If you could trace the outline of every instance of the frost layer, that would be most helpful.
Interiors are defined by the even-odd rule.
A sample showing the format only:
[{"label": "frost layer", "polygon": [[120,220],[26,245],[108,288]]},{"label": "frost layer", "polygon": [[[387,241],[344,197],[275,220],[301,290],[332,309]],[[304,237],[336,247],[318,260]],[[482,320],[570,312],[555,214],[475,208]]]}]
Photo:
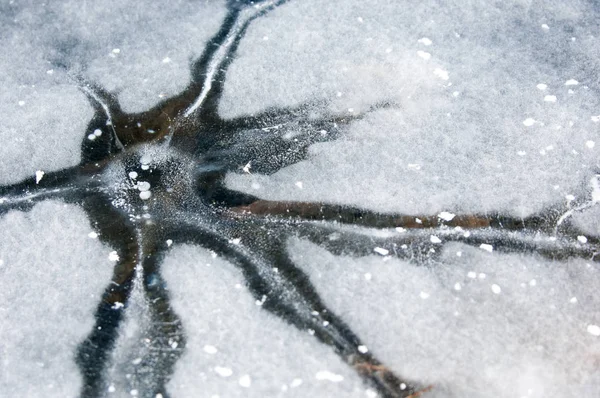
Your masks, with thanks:
[{"label": "frost layer", "polygon": [[524,215],[565,200],[566,195],[580,196],[581,187],[598,167],[600,108],[598,78],[600,50],[596,29],[599,9],[585,2],[521,1],[483,3],[473,1],[439,2],[331,2],[305,1],[292,2],[273,13],[271,18],[253,26],[240,49],[240,59],[232,66],[220,112],[228,116],[256,111],[266,106],[294,105],[317,98],[329,100],[331,109],[341,114],[355,114],[382,100],[397,104],[397,109],[375,112],[352,126],[343,140],[313,146],[310,159],[269,176],[230,175],[229,185],[269,199],[319,200],[365,206],[379,211],[420,212],[459,211],[500,211]]},{"label": "frost layer", "polygon": [[565,263],[542,260],[534,256],[488,253],[481,249],[451,243],[445,247],[440,261],[421,266],[380,256],[357,259],[335,256],[307,242],[296,240],[291,245],[294,260],[306,270],[326,303],[354,328],[374,352],[397,373],[420,380],[426,380],[434,386],[431,396],[448,397],[596,397],[600,383],[600,375],[597,358],[600,353],[600,340],[594,332],[600,323],[600,300],[596,292],[600,277],[597,263],[575,260]]},{"label": "frost layer", "polygon": [[168,256],[163,267],[163,273],[168,285],[172,305],[182,320],[187,338],[187,345],[184,354],[176,366],[175,373],[167,389],[175,396],[184,397],[197,395],[200,390],[207,396],[236,397],[271,397],[280,396],[293,397],[324,396],[366,397],[367,388],[353,370],[340,360],[330,347],[320,343],[306,331],[301,331],[265,311],[244,286],[242,274],[234,266],[219,258],[214,258],[207,251],[186,247],[176,249],[173,254]]},{"label": "frost layer", "polygon": [[75,207],[46,201],[27,213],[12,212],[0,219],[0,228],[3,232],[3,238],[0,242],[0,278],[3,284],[0,295],[0,390],[4,396],[19,397],[70,397],[78,395],[81,384],[81,377],[74,360],[76,347],[87,336],[94,324],[94,311],[112,274],[112,264],[107,257],[109,250],[102,247],[98,240],[88,237],[91,229],[82,211]]}]

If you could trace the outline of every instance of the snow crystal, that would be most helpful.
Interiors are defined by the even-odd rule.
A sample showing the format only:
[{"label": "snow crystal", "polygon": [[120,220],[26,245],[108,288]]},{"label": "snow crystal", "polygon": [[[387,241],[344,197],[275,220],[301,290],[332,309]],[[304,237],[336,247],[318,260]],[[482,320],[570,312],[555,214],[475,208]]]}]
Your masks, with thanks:
[{"label": "snow crystal", "polygon": [[442,212],[438,214],[438,217],[445,221],[449,221],[448,222],[454,219],[455,216],[456,215],[448,212]]},{"label": "snow crystal", "polygon": [[479,247],[483,250],[488,252],[492,252],[493,250],[493,246],[489,244],[481,244]]},{"label": "snow crystal", "polygon": [[595,325],[591,324],[593,325],[588,325],[587,329],[588,333],[589,333],[595,336],[600,336],[600,326]]},{"label": "snow crystal", "polygon": [[430,242],[435,244],[440,243],[442,242],[440,238],[434,235],[431,235],[430,238]]},{"label": "snow crystal", "polygon": [[389,254],[389,250],[379,247],[377,247],[373,249],[373,251],[380,255],[385,256]]},{"label": "snow crystal", "polygon": [[214,370],[219,376],[224,377],[228,377],[232,375],[233,373],[232,369],[227,367],[216,366],[214,369]]},{"label": "snow crystal", "polygon": [[238,382],[241,387],[248,388],[251,386],[252,381],[250,376],[248,375],[244,375],[239,378]]},{"label": "snow crystal", "polygon": [[329,371],[318,371],[315,376],[317,380],[324,380],[334,382],[340,382],[344,380],[344,377],[340,375],[333,373]]}]

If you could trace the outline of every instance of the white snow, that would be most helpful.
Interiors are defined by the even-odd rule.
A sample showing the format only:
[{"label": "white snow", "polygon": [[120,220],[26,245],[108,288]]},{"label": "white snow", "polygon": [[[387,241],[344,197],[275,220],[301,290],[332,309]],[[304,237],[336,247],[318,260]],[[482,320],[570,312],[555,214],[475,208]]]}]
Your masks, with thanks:
[{"label": "white snow", "polygon": [[[309,275],[331,309],[343,314],[372,352],[393,369],[407,377],[428,380],[434,387],[432,396],[507,397],[561,397],[582,396],[592,398],[596,393],[594,386],[600,379],[594,359],[600,352],[600,342],[589,337],[598,329],[587,325],[598,325],[590,320],[598,320],[600,300],[595,292],[600,276],[597,264],[579,260],[559,263],[519,254],[486,253],[475,248],[457,244],[448,244],[439,260],[426,267],[395,259],[382,263],[374,256],[362,259],[335,256],[307,242],[294,240],[291,245],[293,257]],[[373,272],[373,282],[367,285],[353,275]],[[536,280],[535,288],[521,289],[520,282]],[[573,292],[587,299],[573,304]],[[487,275],[485,280],[477,279],[478,272]],[[423,300],[421,293],[436,293]],[[454,255],[459,247],[463,254],[460,258]]]},{"label": "white snow", "polygon": [[2,234],[0,241],[0,278],[3,284],[0,294],[0,352],[0,395],[14,397],[44,397],[77,396],[81,385],[81,376],[74,360],[76,347],[90,332],[94,323],[94,313],[103,291],[109,284],[112,274],[112,267],[105,265],[103,248],[99,241],[87,238],[90,226],[80,207],[53,202],[47,202],[36,206],[29,213],[11,212],[0,218],[0,230]]},{"label": "white snow", "polygon": [[[228,73],[219,113],[227,118],[324,99],[328,103],[313,114],[360,115],[376,103],[394,103],[350,124],[340,140],[312,145],[307,160],[266,177],[250,171],[250,162],[226,179],[229,186],[269,199],[320,201],[347,204],[385,212],[436,215],[447,222],[450,215],[502,213],[525,216],[556,204],[590,197],[583,187],[597,171],[596,135],[600,102],[594,66],[600,57],[596,29],[599,11],[588,3],[545,1],[532,8],[527,1],[449,3],[440,8],[436,2],[344,1],[293,0],[251,26]],[[436,246],[443,258],[424,267],[388,258],[391,249],[374,246],[373,256],[359,259],[335,257],[312,245],[301,244],[294,257],[310,275],[325,300],[361,338],[372,353],[398,373],[448,388],[448,395],[482,397],[595,397],[600,380],[594,360],[598,355],[598,268],[592,261],[547,261],[526,254],[504,255],[485,243],[480,249],[448,244]],[[225,2],[170,2],[143,5],[133,1],[84,3],[69,0],[39,4],[8,2],[0,7],[0,30],[7,56],[1,58],[0,183],[11,182],[79,163],[82,140],[99,143],[102,131],[85,132],[93,110],[70,76],[79,72],[117,94],[126,112],[141,111],[182,90],[189,81],[189,61],[203,52],[205,41],[218,29]],[[285,395],[363,397],[371,393],[352,369],[306,331],[299,331],[264,310],[265,297],[252,297],[235,267],[200,249],[174,247],[163,268],[175,309],[183,321],[188,344],[167,389],[175,396],[196,396],[256,397]],[[37,207],[30,213],[11,213],[1,218],[0,269],[3,279],[0,332],[3,345],[0,389],[11,396],[75,396],[81,377],[73,362],[74,349],[91,329],[94,309],[119,256],[100,244],[80,209],[50,202]],[[123,330],[115,360],[130,363],[140,357],[128,344],[145,323],[131,315]],[[572,216],[584,237],[600,236],[598,205]],[[107,384],[107,389],[143,393],[121,381]],[[431,243],[445,243],[442,234],[431,232]],[[215,368],[230,369],[231,377],[220,377]],[[144,306],[129,306],[129,315]],[[150,186],[139,195],[150,197]]]},{"label": "white snow", "polygon": [[[202,249],[185,246],[176,248],[167,258],[163,270],[173,305],[183,322],[187,339],[185,354],[175,366],[175,372],[167,387],[172,396],[194,396],[199,391],[208,396],[215,395],[231,397],[258,398],[275,394],[284,385],[290,387],[285,396],[299,397],[314,396],[342,396],[364,398],[368,386],[364,385],[354,370],[341,361],[331,348],[322,344],[311,334],[299,330],[255,305],[253,298],[244,286],[234,287],[242,279],[242,273],[234,266]],[[230,368],[232,377],[222,377],[213,371],[216,366]],[[251,388],[242,386],[239,379],[246,375],[251,379]],[[206,351],[207,344],[219,347],[215,353],[212,348]],[[198,281],[203,281],[202,289],[198,289]],[[207,268],[204,263],[215,265]],[[322,376],[322,380],[317,379],[316,374]],[[343,381],[331,383],[331,379]]]}]

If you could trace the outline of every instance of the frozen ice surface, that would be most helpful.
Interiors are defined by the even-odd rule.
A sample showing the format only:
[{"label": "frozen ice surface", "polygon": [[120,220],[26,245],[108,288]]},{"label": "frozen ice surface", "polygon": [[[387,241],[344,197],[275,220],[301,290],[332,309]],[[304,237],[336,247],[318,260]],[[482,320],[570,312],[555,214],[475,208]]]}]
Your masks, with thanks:
[{"label": "frozen ice surface", "polygon": [[[327,201],[357,205],[377,210],[420,213],[497,211],[523,215],[588,194],[586,183],[598,169],[600,97],[599,76],[598,5],[583,1],[433,2],[293,0],[251,26],[229,71],[219,113],[229,117],[326,99],[330,113],[356,115],[383,101],[396,106],[371,113],[351,126],[341,140],[312,146],[310,159],[267,177],[250,173],[229,176],[229,185],[268,199]],[[600,385],[598,325],[598,265],[581,260],[549,262],[532,255],[507,255],[447,244],[441,262],[421,266],[377,256],[360,259],[337,257],[304,242],[294,242],[295,259],[307,270],[325,300],[359,334],[369,349],[400,374],[435,384],[432,395],[468,397],[595,397]],[[198,55],[225,15],[222,1],[198,2],[172,1],[153,4],[117,0],[108,2],[6,2],[0,5],[0,32],[5,52],[0,59],[0,144],[0,184],[78,163],[83,132],[93,112],[71,76],[82,75],[116,92],[125,111],[142,111],[186,87],[189,77],[189,60]],[[3,282],[0,331],[0,390],[15,396],[72,396],[78,393],[81,379],[73,360],[75,347],[91,331],[94,310],[112,271],[107,249],[88,236],[89,223],[76,207],[46,202],[29,213],[12,212],[0,219],[0,274]],[[169,256],[163,268],[174,306],[184,325],[188,345],[168,387],[173,396],[196,396],[200,390],[227,396],[367,396],[365,384],[329,348],[260,309],[245,288],[241,274],[230,265],[198,249],[184,247]],[[135,341],[148,326],[143,302],[134,297],[109,371],[118,386],[128,385],[123,369],[134,369],[141,350]],[[599,236],[597,206],[573,217],[587,236]]]},{"label": "frozen ice surface", "polygon": [[411,263],[374,256],[362,259],[335,256],[307,242],[296,240],[291,243],[292,258],[306,270],[327,304],[351,324],[373,352],[400,374],[422,380],[427,380],[435,386],[431,396],[450,397],[596,397],[600,383],[600,368],[598,364],[600,340],[587,329],[600,321],[600,299],[596,292],[600,277],[597,263],[579,260],[562,263],[549,261],[526,255],[490,254],[480,249],[456,244],[447,244],[440,262],[419,266]]},{"label": "frozen ice surface", "polygon": [[81,384],[81,377],[75,362],[75,348],[88,334],[94,324],[94,312],[112,274],[112,264],[107,259],[107,249],[100,244],[99,240],[88,237],[91,228],[83,212],[74,206],[53,202],[47,202],[37,206],[30,212],[11,212],[0,220],[0,229],[3,233],[0,242],[0,279],[2,283],[0,296],[0,395],[14,397],[72,397],[78,394]]},{"label": "frozen ice surface", "polygon": [[175,250],[165,261],[163,271],[175,310],[181,316],[187,339],[186,351],[176,366],[175,374],[168,386],[173,395],[182,397],[195,396],[201,390],[205,396],[238,397],[324,397],[328,396],[367,397],[367,389],[354,370],[349,367],[328,347],[320,343],[305,330],[301,331],[263,310],[246,288],[242,273],[231,264],[219,258],[215,258],[207,251],[185,246]]},{"label": "frozen ice surface", "polygon": [[189,81],[189,64],[192,59],[199,56],[208,37],[216,31],[224,14],[222,3],[175,1],[142,5],[136,1],[113,1],[98,3],[67,0],[58,2],[6,2],[0,6],[0,32],[5,53],[0,59],[0,83],[3,88],[0,94],[0,112],[3,116],[0,126],[0,183],[14,182],[33,175],[36,170],[52,171],[77,164],[80,159],[80,146],[86,126],[92,115],[92,110],[85,97],[78,89],[75,77],[81,76],[118,94],[122,108],[128,112],[142,111],[181,91]]},{"label": "frozen ice surface", "polygon": [[[226,116],[258,111],[265,106],[295,105],[314,98],[329,99],[334,113],[356,113],[379,101],[394,101],[399,108],[377,111],[351,126],[344,139],[313,146],[310,159],[269,176],[231,175],[229,185],[268,199],[320,200],[358,205],[382,211],[421,212],[458,211],[501,211],[523,216],[564,200],[567,194],[580,195],[581,187],[598,167],[598,146],[589,148],[585,142],[597,140],[599,126],[590,118],[600,110],[598,79],[600,48],[595,27],[600,9],[585,1],[504,2],[484,3],[474,1],[443,3],[428,0],[407,6],[406,2],[321,2],[315,1],[292,2],[273,13],[272,18],[253,26],[240,49],[240,58],[231,69],[220,111]],[[427,61],[416,53],[424,49],[432,56]],[[544,101],[545,95],[555,95],[556,102]],[[539,27],[548,20],[550,30]],[[565,84],[572,79],[579,81],[577,85]]]}]

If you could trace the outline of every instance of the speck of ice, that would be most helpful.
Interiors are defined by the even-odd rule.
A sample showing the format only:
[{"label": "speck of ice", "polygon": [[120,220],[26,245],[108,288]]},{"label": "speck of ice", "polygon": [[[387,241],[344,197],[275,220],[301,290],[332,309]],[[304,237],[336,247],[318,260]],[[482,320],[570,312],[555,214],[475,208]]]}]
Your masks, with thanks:
[{"label": "speck of ice", "polygon": [[573,297],[568,301],[573,304],[574,304],[578,302],[577,296],[576,298],[575,296]]},{"label": "speck of ice", "polygon": [[434,75],[442,79],[443,80],[449,80],[449,75],[448,71],[444,70],[440,68],[435,68],[433,72]]},{"label": "speck of ice", "polygon": [[472,271],[469,271],[467,274],[468,277],[472,279],[475,279],[477,276],[476,272]]},{"label": "speck of ice", "polygon": [[385,256],[389,254],[389,250],[380,247],[376,247],[372,250],[375,252],[380,255]]},{"label": "speck of ice", "polygon": [[119,261],[119,256],[117,252],[115,251],[111,251],[108,256],[109,261],[114,262]]},{"label": "speck of ice", "polygon": [[219,376],[224,377],[230,377],[233,373],[232,369],[227,367],[216,366],[215,368],[214,366],[214,370]]},{"label": "speck of ice", "polygon": [[367,346],[363,345],[359,345],[357,348],[360,353],[364,353],[363,354],[368,352],[369,351]]},{"label": "speck of ice", "polygon": [[149,191],[151,187],[150,183],[149,182],[141,181],[139,182],[138,182],[136,186],[138,190],[142,192]]},{"label": "speck of ice", "polygon": [[440,238],[435,235],[430,235],[430,239],[431,243],[438,244],[436,243],[440,243],[442,242]]},{"label": "speck of ice", "polygon": [[140,192],[139,197],[143,200],[148,200],[152,195],[150,191],[142,191],[144,192]]},{"label": "speck of ice", "polygon": [[250,174],[251,162],[248,162],[242,169],[245,173]]},{"label": "speck of ice", "polygon": [[161,61],[164,63],[170,63],[171,61],[172,60],[168,57],[166,57]]},{"label": "speck of ice", "polygon": [[238,381],[238,382],[241,387],[248,388],[251,386],[251,378],[248,374],[241,376]]},{"label": "speck of ice", "polygon": [[299,189],[303,189],[303,182],[301,181],[297,181],[295,184],[295,186],[299,188]]},{"label": "speck of ice", "polygon": [[418,43],[422,44],[426,46],[430,46],[432,43],[432,42],[429,38],[425,37],[424,37],[420,39],[419,38]]},{"label": "speck of ice", "polygon": [[491,287],[492,292],[495,294],[500,294],[501,292],[502,291],[500,286],[496,284],[492,284]]},{"label": "speck of ice", "polygon": [[96,137],[100,137],[102,134],[102,130],[98,129],[95,129],[93,133],[94,136]]},{"label": "speck of ice", "polygon": [[431,54],[427,52],[419,50],[417,51],[417,55],[421,58],[425,60],[427,60],[431,59]]},{"label": "speck of ice", "polygon": [[130,173],[128,174],[131,179],[136,179],[138,177],[138,173],[134,171],[130,171],[132,172],[128,172]]},{"label": "speck of ice", "polygon": [[45,174],[45,172],[40,170],[35,171],[36,183],[37,185],[41,180]]},{"label": "speck of ice", "polygon": [[553,102],[553,103],[557,101],[557,97],[554,95],[547,95],[544,97],[544,101],[547,102]]},{"label": "speck of ice", "polygon": [[541,27],[542,29],[547,31],[548,30],[550,29],[548,25],[546,24],[542,24]]},{"label": "speck of ice", "polygon": [[294,378],[290,384],[290,387],[295,388],[300,386],[303,382],[303,380],[299,378]]},{"label": "speck of ice", "polygon": [[321,371],[317,372],[315,376],[317,380],[322,380],[334,382],[340,382],[344,380],[344,376],[336,374],[326,370],[325,371]]},{"label": "speck of ice", "polygon": [[546,90],[548,86],[546,84],[542,83],[538,84],[535,86],[540,90]]},{"label": "speck of ice", "polygon": [[591,149],[594,148],[595,144],[595,142],[591,140],[587,140],[585,144],[587,148]]},{"label": "speck of ice", "polygon": [[456,291],[460,291],[462,288],[461,284],[457,282],[456,284],[455,282],[454,288]]},{"label": "speck of ice", "polygon": [[533,126],[536,123],[535,119],[531,118],[528,118],[523,121],[523,125],[525,125],[527,127]]},{"label": "speck of ice", "polygon": [[570,79],[565,82],[565,86],[570,86],[577,85],[580,83],[576,80],[574,79]]},{"label": "speck of ice", "polygon": [[372,279],[372,274],[370,273],[365,273],[364,276],[365,280],[369,281],[370,280]]},{"label": "speck of ice", "polygon": [[596,115],[598,116],[591,116],[591,120],[596,123],[600,122],[600,115]]},{"label": "speck of ice", "polygon": [[430,296],[430,294],[426,292],[422,291],[421,291],[419,295],[421,299],[428,299]]},{"label": "speck of ice", "polygon": [[24,106],[25,105],[25,101],[21,100],[22,101],[18,101],[18,105],[20,106]]},{"label": "speck of ice", "polygon": [[583,236],[584,235],[579,235],[578,237],[577,235],[577,240],[581,243],[587,243],[587,237]]},{"label": "speck of ice", "polygon": [[491,253],[493,250],[493,246],[489,244],[481,244],[479,247],[483,250],[484,250]]},{"label": "speck of ice", "polygon": [[529,282],[529,286],[533,287],[537,285],[537,281],[535,279],[531,279]]},{"label": "speck of ice", "polygon": [[443,220],[448,222],[455,218],[454,217],[456,215],[448,212],[442,212],[438,214],[438,217]]},{"label": "speck of ice", "polygon": [[600,336],[600,326],[594,325],[595,324],[591,324],[587,326],[587,331],[594,336]]}]

